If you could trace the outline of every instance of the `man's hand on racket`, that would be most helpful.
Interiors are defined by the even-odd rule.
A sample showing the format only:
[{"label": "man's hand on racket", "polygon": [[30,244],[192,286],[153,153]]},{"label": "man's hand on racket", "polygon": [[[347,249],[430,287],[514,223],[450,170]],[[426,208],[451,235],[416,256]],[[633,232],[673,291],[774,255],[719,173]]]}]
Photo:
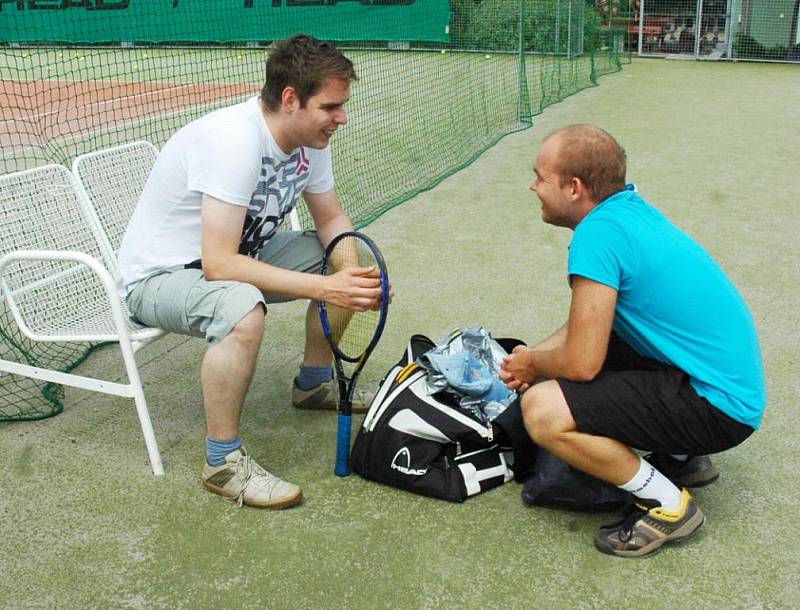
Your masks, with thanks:
[{"label": "man's hand on racket", "polygon": [[[380,285],[380,271],[375,267],[371,267],[372,272],[367,275],[367,277],[376,278]],[[394,293],[393,286],[389,280],[388,287],[388,300],[387,304],[391,304],[393,299]],[[382,295],[379,295],[379,297],[372,308],[370,309],[375,310],[379,310],[381,305],[381,301]]]},{"label": "man's hand on racket", "polygon": [[337,307],[352,311],[360,311],[375,310],[380,308],[382,292],[379,272],[373,267],[367,267],[349,266],[327,277],[322,300]]}]

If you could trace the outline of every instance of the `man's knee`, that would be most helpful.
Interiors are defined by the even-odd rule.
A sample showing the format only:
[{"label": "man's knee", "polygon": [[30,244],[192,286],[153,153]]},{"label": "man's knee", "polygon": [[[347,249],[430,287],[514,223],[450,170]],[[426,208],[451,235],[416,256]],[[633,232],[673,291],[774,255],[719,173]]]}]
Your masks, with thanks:
[{"label": "man's knee", "polygon": [[229,336],[244,346],[257,349],[261,342],[263,332],[265,317],[265,307],[260,302],[233,326]]},{"label": "man's knee", "polygon": [[243,341],[249,344],[260,343],[263,330],[264,318],[266,310],[262,293],[253,285],[237,282],[224,282],[218,288],[218,292],[204,304],[204,317],[197,316],[196,321],[199,325],[199,329],[205,336],[210,348],[233,335],[232,341]]},{"label": "man's knee", "polygon": [[574,422],[560,387],[556,381],[550,380],[533,386],[523,394],[521,401],[521,408],[526,429],[530,437],[539,445],[546,446],[551,439],[564,432],[574,430]]}]

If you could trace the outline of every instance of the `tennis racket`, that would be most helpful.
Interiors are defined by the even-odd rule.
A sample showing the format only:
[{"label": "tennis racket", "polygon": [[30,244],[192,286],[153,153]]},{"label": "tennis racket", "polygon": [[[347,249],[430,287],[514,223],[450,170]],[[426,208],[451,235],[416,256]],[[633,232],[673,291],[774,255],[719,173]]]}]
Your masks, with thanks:
[{"label": "tennis racket", "polygon": [[[379,308],[375,310],[352,311],[327,302],[319,302],[319,311],[323,331],[330,345],[333,354],[339,392],[338,411],[338,424],[335,475],[344,477],[350,474],[349,456],[350,452],[352,399],[357,380],[367,360],[381,336],[387,316],[389,297],[389,284],[385,263],[379,250],[372,240],[359,232],[349,231],[336,236],[326,248],[321,271],[322,275],[331,275],[348,267],[374,267],[375,277],[380,279],[382,295]],[[352,372],[346,376],[344,362],[352,365]]]}]

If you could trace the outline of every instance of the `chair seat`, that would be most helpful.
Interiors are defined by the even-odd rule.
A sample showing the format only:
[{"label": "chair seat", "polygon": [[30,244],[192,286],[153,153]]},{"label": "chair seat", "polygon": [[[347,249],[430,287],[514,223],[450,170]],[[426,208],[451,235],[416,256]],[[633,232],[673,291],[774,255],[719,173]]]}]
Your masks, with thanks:
[{"label": "chair seat", "polygon": [[[100,342],[119,341],[119,335],[116,331],[112,316],[106,311],[98,310],[87,315],[75,316],[69,319],[51,319],[39,325],[36,330],[36,340],[48,342],[70,341],[83,342]],[[164,330],[147,327],[129,319],[127,325],[129,339],[133,342],[142,342],[151,340],[168,333]]]}]

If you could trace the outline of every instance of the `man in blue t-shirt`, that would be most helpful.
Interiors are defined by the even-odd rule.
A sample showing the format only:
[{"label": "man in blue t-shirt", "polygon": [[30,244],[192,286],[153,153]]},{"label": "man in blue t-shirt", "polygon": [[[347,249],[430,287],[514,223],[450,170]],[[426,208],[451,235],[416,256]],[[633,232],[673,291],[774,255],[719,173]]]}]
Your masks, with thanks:
[{"label": "man in blue t-shirt", "polygon": [[[572,295],[569,317],[564,326],[534,348],[517,348],[505,360],[501,377],[513,389],[524,391],[521,402],[526,429],[535,442],[573,466],[630,492],[635,500],[631,514],[617,524],[601,528],[594,544],[601,552],[626,557],[646,556],[666,543],[688,537],[704,523],[705,517],[686,488],[712,483],[719,475],[707,455],[738,445],[760,426],[766,403],[763,367],[754,323],[744,300],[720,267],[701,246],[640,197],[632,185],[626,186],[626,153],[608,133],[589,125],[575,125],[555,132],[544,141],[536,161],[533,190],[539,198],[544,222],[574,230],[567,263]],[[654,452],[643,459],[632,448]]]}]

